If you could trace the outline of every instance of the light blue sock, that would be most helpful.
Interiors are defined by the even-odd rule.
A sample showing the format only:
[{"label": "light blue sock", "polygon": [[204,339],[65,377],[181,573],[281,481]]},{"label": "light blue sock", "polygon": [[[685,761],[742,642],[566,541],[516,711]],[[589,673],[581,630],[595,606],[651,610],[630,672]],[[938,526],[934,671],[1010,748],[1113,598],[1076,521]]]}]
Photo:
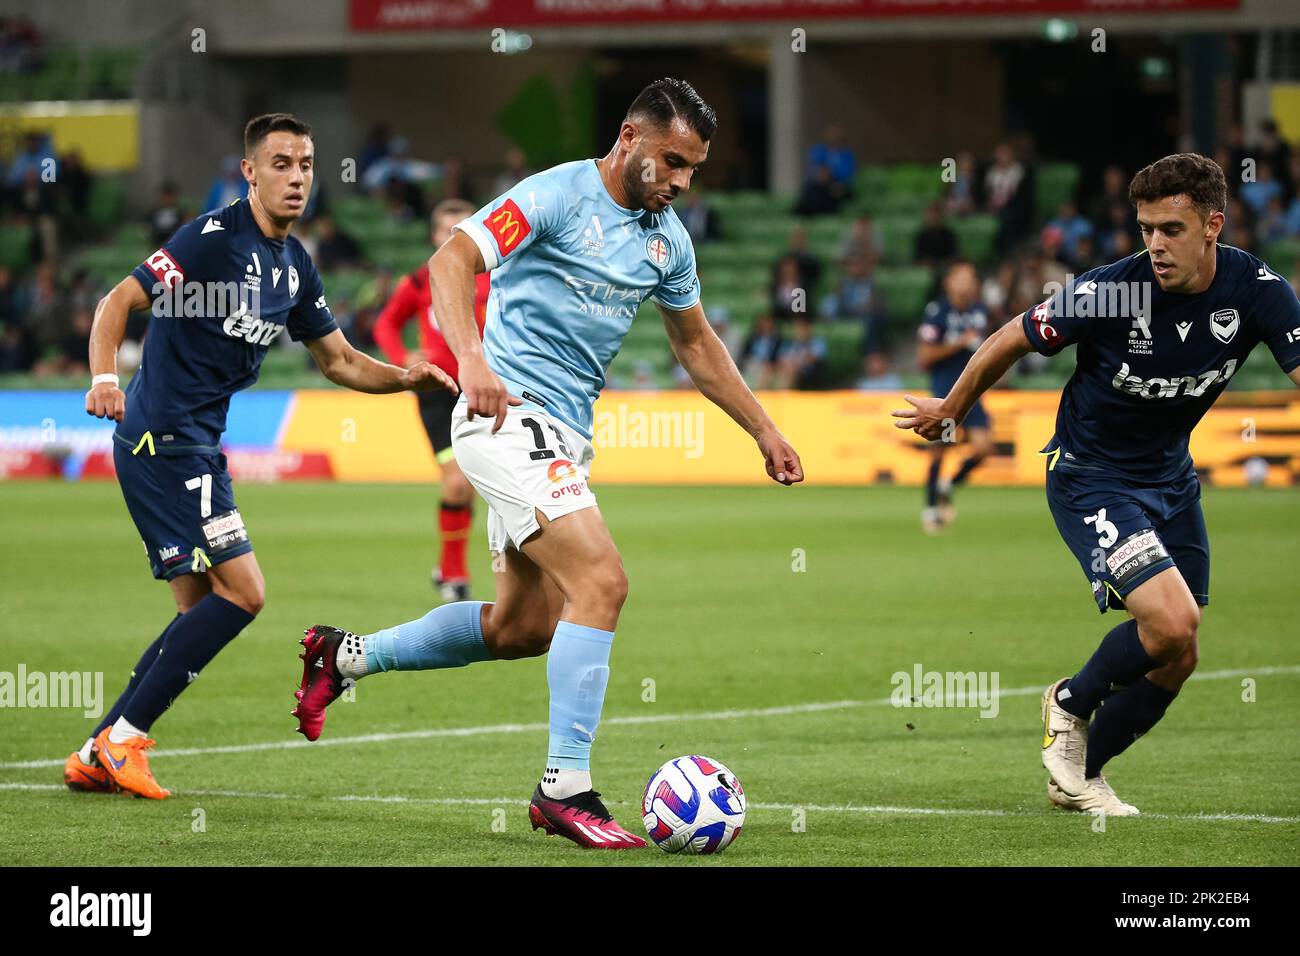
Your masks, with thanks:
[{"label": "light blue sock", "polygon": [[463,601],[436,607],[422,618],[365,636],[365,655],[369,672],[396,670],[417,670],[459,667],[473,662],[490,660],[490,655],[481,634],[480,614],[485,601]]},{"label": "light blue sock", "polygon": [[599,721],[609,674],[608,664],[614,633],[561,620],[557,625],[548,653],[547,677],[550,693],[548,767],[563,770],[589,770],[590,752]]}]

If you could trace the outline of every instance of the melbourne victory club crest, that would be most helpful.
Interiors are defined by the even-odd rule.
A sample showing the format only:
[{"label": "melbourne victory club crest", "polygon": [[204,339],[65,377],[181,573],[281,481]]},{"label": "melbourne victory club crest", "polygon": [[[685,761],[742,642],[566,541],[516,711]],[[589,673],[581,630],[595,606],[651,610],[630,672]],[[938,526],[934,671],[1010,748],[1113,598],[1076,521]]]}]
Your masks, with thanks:
[{"label": "melbourne victory club crest", "polygon": [[661,233],[654,233],[647,239],[646,248],[648,257],[655,266],[661,268],[666,266],[670,256],[670,248],[667,238]]},{"label": "melbourne victory club crest", "polygon": [[290,298],[296,297],[299,287],[299,275],[295,267],[290,266],[288,270],[288,286]]},{"label": "melbourne victory club crest", "polygon": [[1237,309],[1223,309],[1210,314],[1210,325],[1213,336],[1222,343],[1227,344],[1232,341],[1240,325],[1239,315]]}]

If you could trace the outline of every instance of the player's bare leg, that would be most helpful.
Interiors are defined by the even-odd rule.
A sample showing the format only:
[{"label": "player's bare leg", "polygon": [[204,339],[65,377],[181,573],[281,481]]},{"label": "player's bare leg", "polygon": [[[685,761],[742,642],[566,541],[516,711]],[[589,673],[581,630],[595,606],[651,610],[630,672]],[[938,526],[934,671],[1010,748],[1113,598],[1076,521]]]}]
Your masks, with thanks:
[{"label": "player's bare leg", "polygon": [[[1084,668],[1070,680],[1055,683],[1044,696],[1045,731],[1043,761],[1064,800],[1058,799],[1049,780],[1049,794],[1055,803],[1074,809],[1092,809],[1070,804],[1088,800],[1090,792],[1102,790],[1113,796],[1101,773],[1103,765],[1159,722],[1181,686],[1194,669],[1198,659],[1197,632],[1202,614],[1178,569],[1170,567],[1150,577],[1127,595],[1125,602],[1132,618],[1113,630]],[[1108,801],[1107,793],[1100,793],[1098,799]]]},{"label": "player's bare leg", "polygon": [[452,449],[448,448],[438,455],[441,477],[439,517],[440,549],[439,561],[433,570],[432,579],[444,602],[468,600],[470,596],[470,582],[466,559],[468,537],[472,523],[475,492],[452,454]]}]

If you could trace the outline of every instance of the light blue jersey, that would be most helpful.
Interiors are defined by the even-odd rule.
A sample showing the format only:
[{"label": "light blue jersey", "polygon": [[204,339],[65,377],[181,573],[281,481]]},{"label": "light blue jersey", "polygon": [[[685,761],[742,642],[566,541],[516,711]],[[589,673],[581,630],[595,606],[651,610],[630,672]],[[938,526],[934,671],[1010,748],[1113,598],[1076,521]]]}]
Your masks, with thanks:
[{"label": "light blue jersey", "polygon": [[658,213],[617,206],[604,185],[594,159],[565,163],[527,178],[456,226],[476,242],[488,270],[495,270],[483,336],[487,364],[524,403],[554,416],[591,439],[593,405],[605,383],[606,374],[642,302],[648,297],[669,310],[682,311],[695,305],[701,296],[691,238],[671,208]]}]

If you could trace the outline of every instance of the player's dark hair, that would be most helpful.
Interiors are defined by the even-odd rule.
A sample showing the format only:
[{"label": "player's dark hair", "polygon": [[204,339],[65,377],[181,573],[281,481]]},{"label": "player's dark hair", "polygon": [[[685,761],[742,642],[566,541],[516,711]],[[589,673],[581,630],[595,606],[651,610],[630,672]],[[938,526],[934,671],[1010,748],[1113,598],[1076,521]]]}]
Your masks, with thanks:
[{"label": "player's dark hair", "polygon": [[642,119],[662,128],[676,118],[683,120],[705,142],[709,142],[717,127],[717,117],[715,112],[687,81],[674,78],[661,78],[649,84],[641,91],[628,109],[625,120]]},{"label": "player's dark hair", "polygon": [[268,113],[250,119],[245,127],[244,136],[245,157],[250,157],[258,145],[272,132],[287,131],[297,135],[310,137],[312,135],[310,125],[289,113]]},{"label": "player's dark hair", "polygon": [[1197,153],[1179,153],[1164,157],[1139,171],[1133,178],[1129,187],[1129,200],[1135,206],[1140,202],[1153,202],[1172,196],[1187,195],[1203,220],[1216,211],[1222,212],[1226,210],[1227,190],[1223,169],[1212,159]]}]

